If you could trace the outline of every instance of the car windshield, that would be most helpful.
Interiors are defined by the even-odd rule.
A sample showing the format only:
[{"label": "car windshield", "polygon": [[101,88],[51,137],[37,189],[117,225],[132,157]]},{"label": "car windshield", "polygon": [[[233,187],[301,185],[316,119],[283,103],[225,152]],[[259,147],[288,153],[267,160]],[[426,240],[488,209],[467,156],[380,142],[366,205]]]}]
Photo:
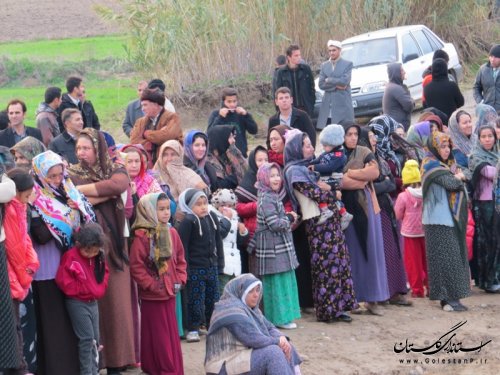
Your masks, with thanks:
[{"label": "car windshield", "polygon": [[359,67],[396,62],[397,60],[397,45],[395,37],[388,38],[367,40],[353,43],[344,44],[342,50],[342,57],[352,62],[354,68]]}]

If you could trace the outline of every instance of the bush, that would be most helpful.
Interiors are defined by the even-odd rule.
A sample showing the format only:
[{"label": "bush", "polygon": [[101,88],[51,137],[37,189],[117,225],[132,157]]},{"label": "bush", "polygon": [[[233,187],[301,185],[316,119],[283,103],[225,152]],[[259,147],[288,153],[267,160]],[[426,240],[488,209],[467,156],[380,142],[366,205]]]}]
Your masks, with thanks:
[{"label": "bush", "polygon": [[424,24],[432,29],[446,41],[454,43],[464,61],[476,61],[480,58],[484,59],[491,44],[500,39],[499,23],[491,18],[491,0],[425,0],[417,1],[395,0],[374,0],[356,1],[334,0],[256,0],[252,1],[218,0],[119,0],[121,11],[99,6],[98,11],[103,17],[120,23],[130,33],[131,45],[127,51],[129,60],[134,63],[138,70],[163,78],[174,92],[180,92],[186,86],[198,85],[219,80],[228,81],[251,74],[270,76],[274,67],[274,59],[292,42],[300,44],[303,57],[314,66],[326,58],[326,41],[333,38],[339,40],[368,31],[401,25]]}]

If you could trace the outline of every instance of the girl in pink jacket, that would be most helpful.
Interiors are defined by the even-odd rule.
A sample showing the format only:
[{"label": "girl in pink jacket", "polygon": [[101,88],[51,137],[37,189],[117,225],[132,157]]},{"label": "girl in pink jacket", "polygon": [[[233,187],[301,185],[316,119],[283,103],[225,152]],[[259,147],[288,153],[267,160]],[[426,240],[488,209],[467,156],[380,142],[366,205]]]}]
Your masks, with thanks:
[{"label": "girl in pink jacket", "polygon": [[407,187],[397,198],[394,209],[395,209],[396,218],[401,221],[401,234],[404,240],[404,256],[405,266],[412,293],[412,297],[424,297],[425,294],[424,287],[426,287],[428,296],[428,282],[424,232],[422,224],[422,214],[423,204],[421,182],[421,177],[417,161],[408,159],[402,171],[402,176],[403,184]]}]

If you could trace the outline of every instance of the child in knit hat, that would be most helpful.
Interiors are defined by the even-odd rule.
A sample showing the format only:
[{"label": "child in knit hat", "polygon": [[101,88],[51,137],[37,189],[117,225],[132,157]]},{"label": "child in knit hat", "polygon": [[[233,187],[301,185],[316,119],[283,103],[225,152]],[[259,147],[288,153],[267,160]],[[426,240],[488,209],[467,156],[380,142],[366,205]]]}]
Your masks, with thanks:
[{"label": "child in knit hat", "polygon": [[404,240],[404,261],[410,287],[412,291],[412,297],[425,297],[425,287],[428,295],[428,281],[424,231],[422,224],[422,215],[423,203],[421,183],[421,176],[418,163],[414,160],[409,160],[405,163],[402,173],[403,184],[407,188],[399,194],[394,207],[396,218],[401,221],[401,234]]},{"label": "child in knit hat", "polygon": [[[343,146],[345,133],[342,125],[332,124],[325,127],[320,134],[319,139],[324,151],[319,157],[310,162],[308,168],[313,171],[318,172],[321,180],[329,184],[335,184],[336,190],[340,190],[340,185],[343,174],[343,170],[346,164],[347,160]],[[341,217],[341,224],[342,230],[346,229],[354,217],[347,211],[340,199],[337,203]],[[320,203],[319,206],[321,213],[321,217],[318,223],[320,224],[324,222],[333,215],[332,211],[327,208],[327,203]]]}]

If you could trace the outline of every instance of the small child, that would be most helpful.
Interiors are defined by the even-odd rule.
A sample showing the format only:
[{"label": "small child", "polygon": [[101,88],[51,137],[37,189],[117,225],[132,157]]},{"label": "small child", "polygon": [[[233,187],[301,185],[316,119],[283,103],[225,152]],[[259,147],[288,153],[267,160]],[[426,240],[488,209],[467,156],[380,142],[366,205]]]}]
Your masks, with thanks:
[{"label": "small child", "polygon": [[[6,373],[20,373],[24,374],[28,373],[28,366],[23,355],[23,338],[20,317],[20,303],[26,298],[35,273],[39,267],[39,262],[28,233],[27,216],[27,206],[34,187],[34,180],[28,172],[19,168],[14,168],[7,172],[7,176],[15,183],[16,189],[16,195],[10,202],[6,203],[5,208],[3,224],[5,235],[5,249],[7,261],[7,268],[10,285],[10,292],[12,300],[17,329],[17,345],[16,350],[18,353],[20,361],[20,367],[11,371],[6,371]],[[0,303],[9,303],[6,301],[0,301]]]},{"label": "small child", "polygon": [[402,174],[403,185],[407,187],[397,198],[394,208],[396,217],[398,220],[402,221],[401,231],[404,241],[404,261],[409,283],[412,291],[412,297],[417,297],[421,298],[425,296],[424,287],[428,289],[427,267],[424,232],[422,224],[422,215],[423,203],[421,183],[421,177],[417,161],[413,160],[409,160],[405,163]]},{"label": "small child", "polygon": [[239,222],[239,217],[236,211],[236,197],[233,191],[229,189],[219,189],[212,194],[211,204],[212,202],[212,211],[219,217],[219,221],[227,220],[230,224],[229,230],[223,239],[224,261],[225,266],[223,270],[219,275],[219,294],[222,295],[225,285],[232,279],[241,274],[241,258],[239,248],[245,244],[249,234],[248,230],[243,223]]},{"label": "small child", "polygon": [[292,320],[300,318],[300,310],[296,277],[294,271],[298,266],[291,230],[292,224],[298,220],[298,215],[292,211],[287,214],[280,198],[283,187],[283,181],[281,173],[281,169],[277,163],[265,163],[258,169],[256,186],[258,190],[257,219],[257,227],[253,241],[258,264],[258,273],[262,278],[264,294],[263,299],[266,318],[278,327],[285,329],[294,329],[298,326]]},{"label": "small child", "polygon": [[186,285],[186,262],[184,256],[184,248],[178,233],[169,223],[171,212],[170,201],[165,193],[152,193],[142,196],[138,203],[136,219],[132,228],[135,234],[134,240],[131,247],[130,262],[131,273],[138,286],[141,303],[141,362],[142,370],[149,374],[171,373],[180,374],[183,370],[183,361],[176,315],[176,298],[182,286]]},{"label": "small child", "polygon": [[[343,175],[343,170],[346,164],[347,160],[343,147],[345,131],[341,125],[332,124],[325,127],[320,133],[319,140],[325,151],[319,157],[310,162],[309,167],[312,171],[318,172],[320,176],[320,180],[330,184],[335,184],[336,190],[340,190],[340,186]],[[338,200],[337,203],[341,217],[341,225],[343,231],[347,228],[353,217],[345,208],[342,201]],[[324,223],[327,219],[333,215],[332,211],[328,209],[327,202],[318,204],[321,212],[318,224]]]},{"label": "small child", "polygon": [[97,300],[103,297],[108,286],[109,271],[105,261],[105,256],[102,248],[104,244],[104,234],[100,225],[96,223],[88,223],[80,228],[75,234],[75,246],[69,250],[62,256],[55,280],[57,285],[67,297],[65,301],[67,310],[78,342],[80,369],[80,374],[97,375],[99,371],[99,357],[98,352],[103,348],[99,344],[99,314]]},{"label": "small child", "polygon": [[[201,190],[190,188],[180,194],[178,208],[186,214],[177,228],[184,247],[188,269],[187,274],[187,299],[188,333],[185,340],[190,343],[200,341],[199,333],[201,323],[209,322],[213,311],[214,305],[219,299],[218,275],[224,268],[224,254],[218,217],[215,213],[209,212],[207,195]],[[202,316],[204,311],[204,319]]]}]

